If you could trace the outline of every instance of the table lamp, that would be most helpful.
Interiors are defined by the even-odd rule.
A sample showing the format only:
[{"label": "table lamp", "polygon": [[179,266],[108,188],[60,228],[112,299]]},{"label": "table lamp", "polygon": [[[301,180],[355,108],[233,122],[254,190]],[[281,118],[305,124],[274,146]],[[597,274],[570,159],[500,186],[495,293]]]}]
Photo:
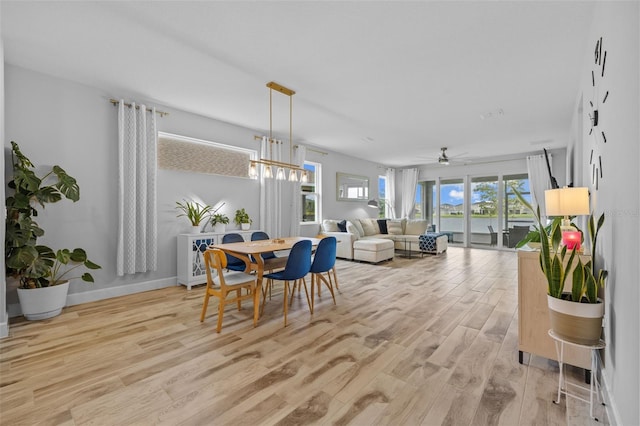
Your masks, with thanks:
[{"label": "table lamp", "polygon": [[589,215],[589,195],[588,188],[584,187],[564,187],[562,188],[546,190],[545,195],[546,216],[563,216],[561,227],[563,244],[569,249],[580,250],[581,233],[572,226],[568,216]]}]

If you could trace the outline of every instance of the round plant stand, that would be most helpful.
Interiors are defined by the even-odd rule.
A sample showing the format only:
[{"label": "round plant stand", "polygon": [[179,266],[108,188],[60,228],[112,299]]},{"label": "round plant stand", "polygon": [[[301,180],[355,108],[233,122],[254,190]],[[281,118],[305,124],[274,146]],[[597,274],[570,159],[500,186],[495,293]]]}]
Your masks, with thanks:
[{"label": "round plant stand", "polygon": [[[590,417],[597,421],[599,420],[593,415],[593,405],[594,393],[600,403],[601,402],[599,388],[597,370],[598,366],[597,351],[605,347],[605,343],[602,339],[596,344],[591,345],[579,344],[568,341],[556,334],[550,329],[547,334],[554,340],[559,364],[559,377],[557,398],[553,402],[558,405],[562,394],[590,404]],[[564,366],[564,344],[587,349],[591,351],[591,378],[589,388],[569,382],[567,381]],[[589,398],[588,400],[576,394],[569,392],[568,386],[572,386],[589,392]]]}]

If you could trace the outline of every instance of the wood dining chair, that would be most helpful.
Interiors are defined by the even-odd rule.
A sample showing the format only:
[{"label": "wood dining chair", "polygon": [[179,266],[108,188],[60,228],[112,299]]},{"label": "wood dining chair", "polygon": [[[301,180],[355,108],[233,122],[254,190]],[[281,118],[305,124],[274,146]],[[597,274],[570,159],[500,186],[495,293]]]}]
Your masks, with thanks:
[{"label": "wood dining chair", "polygon": [[[242,272],[226,270],[227,266],[227,258],[224,252],[218,249],[207,249],[203,254],[206,272],[207,283],[200,320],[202,322],[204,321],[210,296],[217,297],[219,300],[216,332],[220,333],[222,326],[225,304],[236,302],[238,310],[241,310],[241,302],[244,300],[252,300],[255,289],[255,276]],[[227,295],[235,291],[235,297],[227,299]],[[241,289],[246,289],[247,293],[243,295]]]},{"label": "wood dining chair", "polygon": [[331,236],[323,238],[317,246],[312,264],[310,268],[311,278],[311,297],[310,310],[312,315],[314,311],[314,291],[316,284],[318,288],[318,297],[320,293],[321,282],[324,283],[330,292],[335,306],[336,302],[333,285],[334,279],[337,287],[337,277],[335,268],[337,241],[335,237]]},{"label": "wood dining chair", "polygon": [[[292,294],[296,284],[302,283],[303,284],[309,308],[311,309],[311,304],[306,283],[305,276],[309,273],[311,265],[311,259],[312,245],[310,240],[302,240],[295,243],[292,247],[285,266],[283,270],[263,275],[268,281],[275,280],[284,281],[284,299],[283,303],[284,319],[284,325],[286,328],[287,322],[289,287],[289,283],[293,280]],[[266,297],[265,291],[263,293],[262,308],[263,310]]]}]

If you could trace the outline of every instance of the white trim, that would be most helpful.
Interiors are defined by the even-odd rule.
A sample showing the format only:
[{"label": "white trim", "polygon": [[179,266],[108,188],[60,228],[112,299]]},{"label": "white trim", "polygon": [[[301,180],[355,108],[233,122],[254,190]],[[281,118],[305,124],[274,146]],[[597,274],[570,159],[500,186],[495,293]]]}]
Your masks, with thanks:
[{"label": "white trim", "polygon": [[[176,276],[151,281],[147,281],[100,289],[84,292],[69,294],[67,296],[66,307],[70,306],[97,301],[127,295],[174,286],[178,285]],[[6,307],[10,317],[14,317],[22,315],[19,303],[14,304],[10,304]],[[1,333],[3,324],[0,324],[0,331]]]}]

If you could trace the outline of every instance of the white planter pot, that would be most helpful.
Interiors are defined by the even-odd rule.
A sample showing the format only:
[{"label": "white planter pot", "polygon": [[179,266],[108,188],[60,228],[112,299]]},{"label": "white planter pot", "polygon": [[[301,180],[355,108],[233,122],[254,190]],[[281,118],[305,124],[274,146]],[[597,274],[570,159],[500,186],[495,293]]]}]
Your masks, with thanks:
[{"label": "white planter pot", "polygon": [[567,341],[585,345],[593,345],[598,343],[601,335],[602,327],[602,321],[604,314],[604,304],[600,299],[598,303],[581,303],[555,298],[547,295],[551,326],[555,333]]},{"label": "white planter pot", "polygon": [[196,234],[201,233],[201,230],[199,225],[197,226],[192,226],[191,232],[192,234]]},{"label": "white planter pot", "polygon": [[226,231],[226,224],[215,224],[214,227],[214,233],[225,233]]},{"label": "white planter pot", "polygon": [[245,231],[250,229],[250,225],[252,224],[249,223],[241,223],[241,229]]},{"label": "white planter pot", "polygon": [[22,314],[29,320],[40,320],[50,318],[59,315],[66,304],[67,292],[68,294],[69,281],[54,286],[32,289],[24,289],[18,288],[17,291],[20,303]]}]

